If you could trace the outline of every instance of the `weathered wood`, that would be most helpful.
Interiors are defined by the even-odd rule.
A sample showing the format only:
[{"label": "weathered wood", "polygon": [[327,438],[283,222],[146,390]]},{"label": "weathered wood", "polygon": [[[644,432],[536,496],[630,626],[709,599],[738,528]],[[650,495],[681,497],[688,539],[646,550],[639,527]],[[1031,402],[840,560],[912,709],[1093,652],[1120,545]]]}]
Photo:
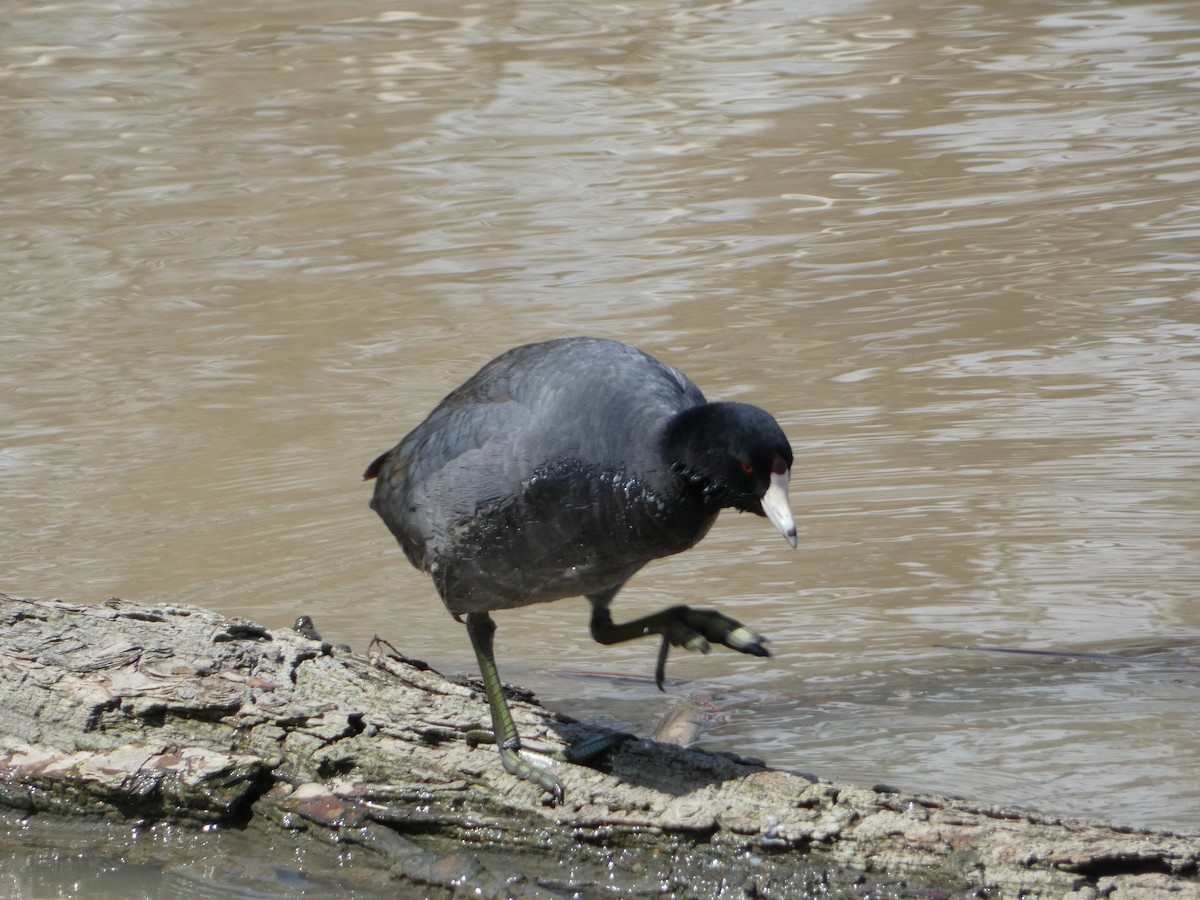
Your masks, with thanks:
[{"label": "weathered wood", "polygon": [[[601,769],[562,766],[567,803],[547,808],[540,790],[505,773],[492,746],[471,747],[464,734],[489,719],[481,691],[389,654],[356,655],[286,629],[271,632],[249,621],[176,604],[141,605],[117,600],[98,606],[0,596],[0,806],[26,814],[41,813],[277,829],[356,846],[392,877],[447,896],[468,886],[480,896],[599,895],[616,868],[632,896],[681,885],[689,896],[719,895],[733,887],[757,896],[797,896],[820,888],[824,895],[971,896],[1094,898],[1200,897],[1200,836],[1118,828],[951,799],[834,785],[734,757],[630,739],[604,757]],[[552,751],[597,732],[517,697],[512,707],[527,745]]]}]

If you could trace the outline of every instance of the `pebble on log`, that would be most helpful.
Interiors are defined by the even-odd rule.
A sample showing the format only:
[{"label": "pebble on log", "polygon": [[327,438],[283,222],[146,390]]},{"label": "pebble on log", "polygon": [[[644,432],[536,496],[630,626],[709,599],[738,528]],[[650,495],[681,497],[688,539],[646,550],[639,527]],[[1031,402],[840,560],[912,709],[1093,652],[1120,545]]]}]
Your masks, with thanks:
[{"label": "pebble on log", "polygon": [[[269,828],[362,847],[359,862],[431,896],[518,896],[605,895],[615,865],[635,896],[656,896],[665,888],[690,896],[790,896],[1002,897],[1140,900],[1153,897],[1200,898],[1200,835],[1117,827],[942,797],[851,787],[769,768],[756,761],[637,739],[623,742],[589,767],[564,765],[557,771],[568,789],[565,805],[545,807],[540,790],[505,773],[493,746],[473,746],[465,735],[488,720],[488,708],[477,682],[458,683],[395,654],[358,655],[287,628],[274,630],[192,606],[109,601],[101,606],[1,596],[0,807],[22,815],[87,816],[107,820]],[[601,731],[548,711],[525,697],[513,696],[513,712],[528,746],[553,751]],[[537,861],[571,859],[574,882],[564,885],[538,872]],[[696,880],[697,865],[719,870],[722,877]]]}]

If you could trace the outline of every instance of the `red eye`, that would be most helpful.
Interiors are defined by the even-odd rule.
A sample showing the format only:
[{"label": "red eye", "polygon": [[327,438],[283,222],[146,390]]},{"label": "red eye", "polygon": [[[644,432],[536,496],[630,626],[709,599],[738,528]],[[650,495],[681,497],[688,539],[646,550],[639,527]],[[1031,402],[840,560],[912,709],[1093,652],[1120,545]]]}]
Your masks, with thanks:
[{"label": "red eye", "polygon": [[741,467],[742,471],[747,474],[753,474],[754,468],[752,464],[748,462],[742,462]]}]

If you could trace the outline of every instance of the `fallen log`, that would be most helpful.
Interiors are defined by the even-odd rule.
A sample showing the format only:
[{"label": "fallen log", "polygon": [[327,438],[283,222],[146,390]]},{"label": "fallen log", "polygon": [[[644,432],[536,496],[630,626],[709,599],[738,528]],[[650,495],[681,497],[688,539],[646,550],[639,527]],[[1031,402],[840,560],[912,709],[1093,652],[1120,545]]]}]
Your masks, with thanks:
[{"label": "fallen log", "polygon": [[[0,807],[24,816],[81,816],[127,822],[183,822],[271,833],[358,848],[354,864],[432,896],[509,896],[610,895],[618,884],[623,896],[848,896],[1200,898],[1200,836],[1111,826],[942,797],[849,787],[765,767],[756,761],[636,739],[622,742],[590,767],[563,765],[559,771],[568,792],[563,806],[544,806],[542,790],[506,774],[493,747],[472,745],[466,735],[489,719],[479,684],[455,681],[395,653],[357,654],[289,629],[274,630],[192,606],[109,601],[101,606],[0,596]],[[598,735],[599,729],[552,713],[518,694],[511,703],[526,745],[550,752]]]}]

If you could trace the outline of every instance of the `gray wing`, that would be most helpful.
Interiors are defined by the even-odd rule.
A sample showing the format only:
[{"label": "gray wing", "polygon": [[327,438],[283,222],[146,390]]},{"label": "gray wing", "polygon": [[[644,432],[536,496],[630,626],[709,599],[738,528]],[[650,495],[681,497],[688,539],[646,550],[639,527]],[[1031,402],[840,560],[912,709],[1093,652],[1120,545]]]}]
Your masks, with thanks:
[{"label": "gray wing", "polygon": [[600,477],[624,471],[653,479],[662,473],[656,442],[666,422],[680,410],[705,402],[701,391],[680,372],[632,348],[615,342],[578,338],[517,347],[487,365],[437,406],[427,419],[367,470],[378,476],[373,505],[390,527],[414,565],[429,570],[441,559],[486,555],[518,559],[535,576],[543,567],[562,567],[561,546],[590,543],[599,518],[605,518],[603,490],[621,487]]}]

